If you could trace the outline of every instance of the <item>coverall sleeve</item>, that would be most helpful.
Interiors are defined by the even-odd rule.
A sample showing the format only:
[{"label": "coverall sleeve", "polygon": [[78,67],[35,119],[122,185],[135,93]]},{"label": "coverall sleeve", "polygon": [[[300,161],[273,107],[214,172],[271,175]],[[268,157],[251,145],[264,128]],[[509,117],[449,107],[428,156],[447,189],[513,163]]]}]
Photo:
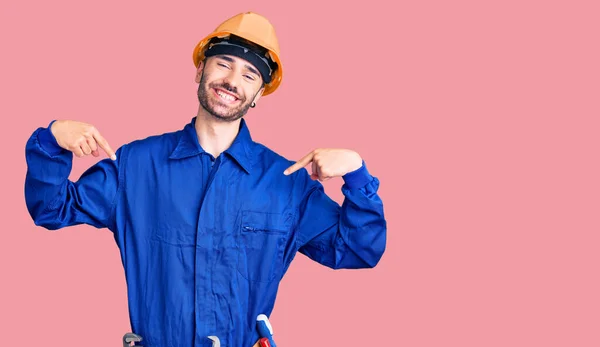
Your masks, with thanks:
[{"label": "coverall sleeve", "polygon": [[35,224],[50,230],[56,230],[64,227],[82,224],[86,224],[99,228],[107,228],[112,229],[114,225],[113,214],[117,194],[121,186],[119,182],[119,166],[122,147],[116,151],[116,162],[108,158],[100,161],[85,171],[77,181],[73,182],[69,178],[72,168],[73,153],[60,147],[50,130],[53,120],[47,128],[41,127],[35,130],[26,143],[26,160],[27,168],[24,191],[27,209]]},{"label": "coverall sleeve", "polygon": [[332,269],[343,269],[370,268],[375,267],[383,255],[386,245],[386,235],[387,229],[382,200],[377,193],[380,183],[377,177],[372,176],[368,171],[364,160],[363,165],[358,169],[343,176],[344,183],[341,189],[344,196],[344,200],[341,206],[330,198],[324,191],[322,184],[318,180],[313,181],[304,170],[302,174],[303,179],[308,180],[306,184],[307,188],[299,208],[299,214],[297,228],[297,235],[298,251],[313,260]]}]

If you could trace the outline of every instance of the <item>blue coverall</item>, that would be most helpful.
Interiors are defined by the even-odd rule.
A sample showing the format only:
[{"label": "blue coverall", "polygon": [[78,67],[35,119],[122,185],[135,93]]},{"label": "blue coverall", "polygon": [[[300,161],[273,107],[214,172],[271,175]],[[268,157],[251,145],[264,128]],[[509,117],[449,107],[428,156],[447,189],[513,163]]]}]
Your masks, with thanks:
[{"label": "blue coverall", "polygon": [[242,119],[236,141],[216,159],[200,147],[194,125],[195,117],[182,129],[130,142],[118,148],[116,160],[103,159],[85,171],[77,181],[69,180],[74,154],[59,147],[48,126],[36,129],[26,144],[27,171],[25,185],[26,204],[35,224],[50,230],[81,224],[110,229],[118,246],[126,278],[129,313],[132,330],[143,337],[145,347],[188,347],[212,346],[208,335],[217,335],[224,347],[250,347],[259,339],[255,318],[260,314],[271,315],[279,283],[297,252],[332,269],[374,267],[382,257],[386,242],[386,224],[382,202],[377,193],[380,181],[368,172],[364,160],[362,167],[343,176],[344,201],[341,206],[326,195],[320,182],[312,180],[305,168],[287,176],[282,172],[294,163],[252,139],[246,122]]}]

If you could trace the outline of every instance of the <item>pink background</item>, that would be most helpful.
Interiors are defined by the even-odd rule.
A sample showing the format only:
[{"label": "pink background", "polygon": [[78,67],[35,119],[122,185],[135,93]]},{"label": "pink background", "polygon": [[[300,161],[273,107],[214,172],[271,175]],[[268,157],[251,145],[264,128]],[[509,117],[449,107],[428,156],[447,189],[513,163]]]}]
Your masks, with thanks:
[{"label": "pink background", "polygon": [[[53,233],[34,226],[27,213],[23,193],[25,172],[24,145],[32,131],[56,118],[86,121],[97,126],[114,148],[132,140],[181,128],[196,112],[197,102],[191,53],[195,43],[229,16],[249,10],[266,15],[275,26],[280,40],[285,74],[281,89],[263,99],[247,118],[254,138],[289,158],[299,158],[315,147],[345,147],[357,150],[382,182],[380,190],[389,224],[387,252],[374,270],[334,272],[298,255],[284,280],[272,319],[278,346],[598,346],[600,342],[600,217],[600,166],[598,162],[600,101],[599,8],[596,1],[426,1],[397,2],[378,0],[358,3],[253,1],[151,3],[147,1],[4,1],[0,6],[2,150],[2,238],[1,246],[0,345],[118,347],[123,333],[129,330],[124,274],[111,232],[86,226],[72,227]],[[71,179],[77,179],[97,158],[76,159]],[[340,178],[325,183],[327,193],[341,203]]]}]

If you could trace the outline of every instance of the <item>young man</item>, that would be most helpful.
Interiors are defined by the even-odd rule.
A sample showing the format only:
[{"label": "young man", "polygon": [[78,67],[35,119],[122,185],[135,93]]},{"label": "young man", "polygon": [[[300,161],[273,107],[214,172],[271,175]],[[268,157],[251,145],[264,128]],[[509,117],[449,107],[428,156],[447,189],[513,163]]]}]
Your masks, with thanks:
[{"label": "young man", "polygon": [[[26,145],[27,172],[25,190],[27,206],[36,225],[53,230],[82,223],[111,230],[119,249],[126,276],[130,318],[133,331],[143,337],[143,346],[211,346],[210,336],[217,336],[223,346],[254,346],[259,338],[256,321],[258,315],[272,312],[279,283],[297,252],[333,269],[375,267],[385,250],[386,230],[382,201],[377,194],[379,180],[367,171],[364,160],[356,152],[345,149],[316,149],[297,162],[290,161],[252,140],[243,116],[261,97],[273,93],[281,81],[282,71],[277,40],[272,26],[265,18],[254,13],[243,13],[227,20],[198,44],[193,53],[199,102],[198,114],[181,130],[131,142],[114,151],[100,133],[92,125],[70,120],[54,120],[48,127],[35,130]],[[98,155],[101,148],[110,156],[90,168],[75,182],[69,181],[73,156]],[[342,176],[345,201],[341,206],[325,195],[321,181]],[[311,164],[311,174],[303,168]]]}]

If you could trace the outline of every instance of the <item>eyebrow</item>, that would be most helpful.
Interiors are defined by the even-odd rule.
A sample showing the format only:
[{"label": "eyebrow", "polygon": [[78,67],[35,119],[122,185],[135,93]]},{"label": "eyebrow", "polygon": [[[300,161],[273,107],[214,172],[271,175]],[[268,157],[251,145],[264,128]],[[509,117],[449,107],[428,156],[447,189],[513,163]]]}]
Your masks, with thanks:
[{"label": "eyebrow", "polygon": [[[260,74],[256,69],[251,66],[247,64],[244,64],[244,67],[250,71],[258,76],[260,76]],[[235,63],[235,60],[232,58],[228,56],[223,55],[219,55],[218,57],[223,60],[233,63]]]}]

